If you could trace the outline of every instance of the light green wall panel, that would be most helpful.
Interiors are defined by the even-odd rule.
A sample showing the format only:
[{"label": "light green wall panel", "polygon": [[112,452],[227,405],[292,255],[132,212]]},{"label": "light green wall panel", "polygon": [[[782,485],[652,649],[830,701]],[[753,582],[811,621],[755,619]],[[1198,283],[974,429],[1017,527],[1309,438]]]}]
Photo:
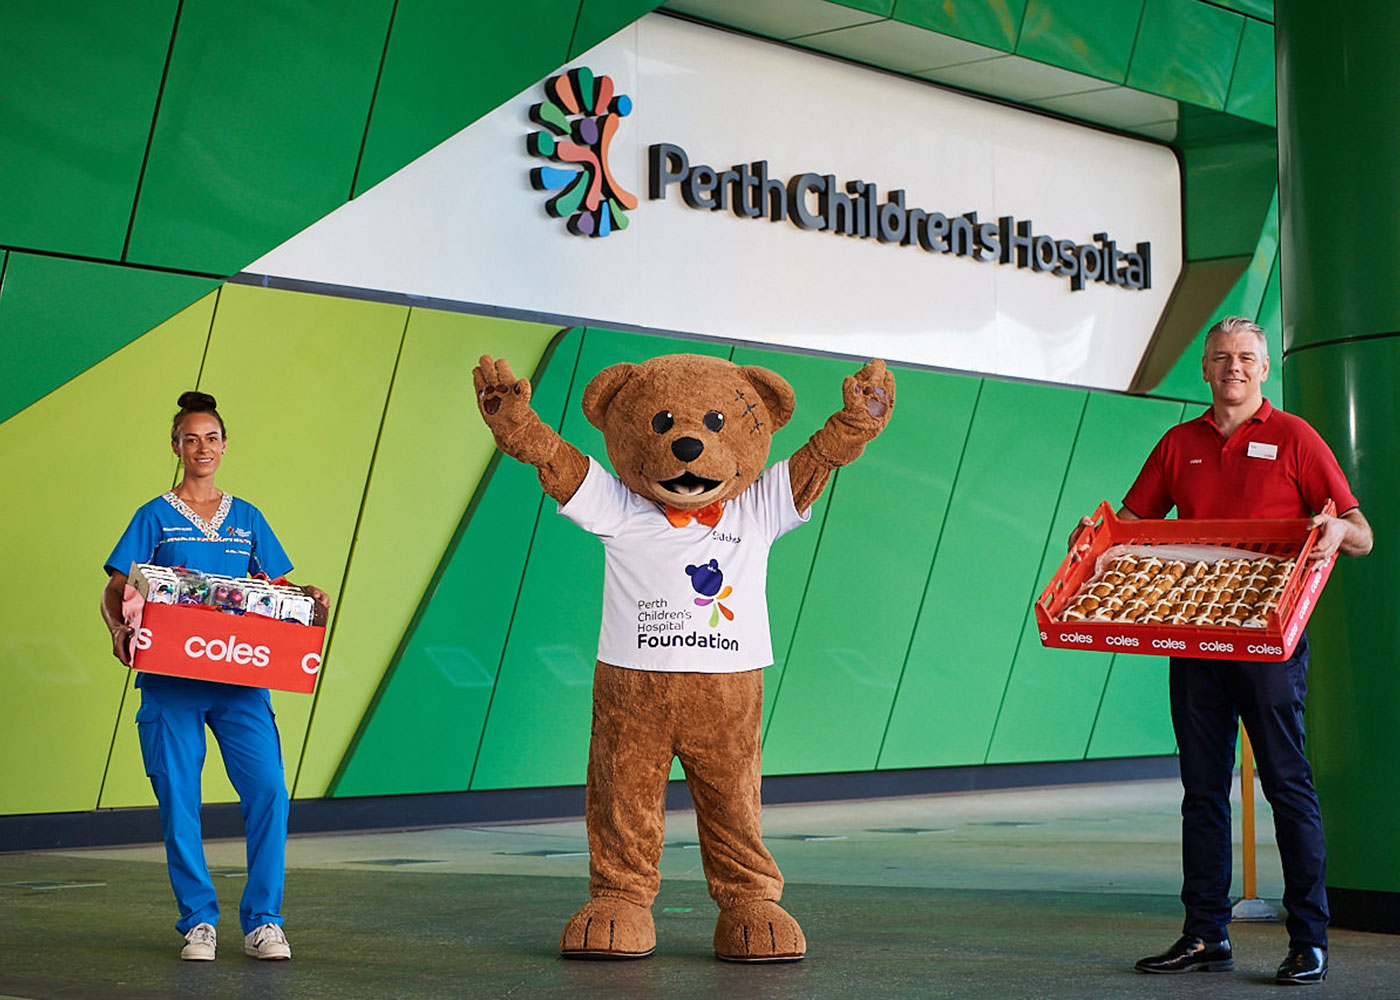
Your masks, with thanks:
[{"label": "light green wall panel", "polygon": [[400,0],[396,7],[353,193],[358,195],[519,92],[566,61],[579,10],[579,0],[516,0],[510,3],[463,4],[455,0]]},{"label": "light green wall panel", "polygon": [[126,260],[223,275],[231,274],[348,200],[389,23],[392,0],[366,0],[350,4],[327,0],[269,0],[231,5],[213,0],[185,0],[154,130]]},{"label": "light green wall panel", "polygon": [[895,20],[1008,52],[1014,48],[1027,0],[896,0],[892,15]]},{"label": "light green wall panel", "polygon": [[1230,87],[1226,108],[1228,113],[1272,126],[1276,125],[1275,65],[1275,43],[1272,25],[1253,19],[1247,19],[1244,24],[1235,68]]},{"label": "light green wall panel", "polygon": [[0,3],[0,162],[0,241],[8,246],[111,259],[121,257],[178,4],[176,0],[134,0],[118,4],[76,0]]},{"label": "light green wall panel", "polygon": [[982,764],[1028,604],[1034,595],[1041,558],[1054,515],[1053,498],[1059,495],[1087,392],[986,379],[982,387],[937,553],[878,761],[879,768]]},{"label": "light green wall panel", "polygon": [[[0,426],[0,547],[11,570],[0,577],[0,602],[8,609],[0,640],[0,674],[5,688],[6,720],[0,727],[0,754],[7,763],[0,786],[0,814],[89,810],[95,808],[128,670],[113,657],[108,634],[98,615],[98,597],[107,579],[100,568],[138,506],[170,487],[175,460],[169,449],[169,424],[178,394],[194,383],[208,333],[215,297],[210,294]],[[138,760],[135,774],[145,782]]]},{"label": "light green wall panel", "polygon": [[[584,780],[591,713],[591,689],[601,611],[602,549],[599,541],[556,513],[553,501],[546,501],[530,550],[530,557],[496,684],[471,788],[478,789],[581,784]],[[584,452],[606,463],[601,433],[586,421],[579,404],[588,381],[605,366],[624,361],[639,361],[670,352],[704,353],[728,357],[729,346],[591,329],[586,332],[560,433]]]},{"label": "light green wall panel", "polygon": [[1146,0],[1127,81],[1127,86],[1217,110],[1224,110],[1244,21],[1242,16],[1197,0]]},{"label": "light green wall panel", "polygon": [[[533,468],[497,454],[446,546],[388,675],[383,680],[329,791],[336,796],[456,791],[468,788],[537,520],[547,503]],[[574,329],[556,338],[535,368],[536,347],[523,342],[493,353],[510,359],[517,375],[532,378],[532,405],[546,423],[558,427],[570,391],[583,331]],[[462,432],[478,448],[483,432],[491,455],[496,449],[473,403],[458,416],[469,423]]]},{"label": "light green wall panel", "polygon": [[[774,664],[766,669],[764,679],[764,725],[766,730],[785,672],[797,619],[811,576],[814,556],[828,517],[830,486],[812,507],[810,521],[777,541],[770,553],[767,591]],[[768,464],[791,457],[841,404],[841,380],[860,368],[858,362],[736,347],[731,360],[740,365],[755,364],[778,372],[793,386],[797,404],[791,421],[774,435]]]},{"label": "light green wall panel", "polygon": [[6,263],[0,293],[0,354],[5,360],[5,377],[0,383],[0,421],[8,418],[214,289],[216,283],[211,280],[56,257],[10,253]]},{"label": "light green wall panel", "polygon": [[[1113,654],[1042,647],[1033,607],[1027,608],[1020,641],[987,753],[987,763],[1080,759],[1085,755]],[[1181,420],[1183,406],[1177,402],[1098,393],[1090,393],[1036,579],[1036,596],[1065,558],[1067,537],[1080,518],[1092,512],[1105,498],[1116,508],[1162,434]]]},{"label": "light green wall panel", "polygon": [[1028,0],[1015,54],[1031,59],[1120,84],[1125,81],[1144,0]]},{"label": "light green wall panel", "polygon": [[[521,373],[531,373],[558,328],[422,309],[413,309],[410,316],[356,534],[349,569],[314,700],[314,711],[293,793],[299,797],[323,796],[359,725],[495,451],[495,443],[475,411],[472,371],[482,353],[508,358]],[[437,741],[423,740],[424,749],[435,749]]]},{"label": "light green wall panel", "polygon": [[830,507],[785,674],[763,745],[765,773],[813,773],[873,769],[877,758],[944,519],[981,380],[916,370],[896,370],[896,410],[888,427],[857,462],[839,471],[830,492]]},{"label": "light green wall panel", "polygon": [[[581,0],[568,59],[572,59],[659,6],[658,0]],[[606,72],[601,68],[597,72]]]},{"label": "light green wall panel", "polygon": [[[408,314],[404,307],[229,284],[222,289],[198,388],[216,395],[229,434],[218,483],[226,491],[251,501],[264,513],[294,563],[293,581],[318,585],[337,602],[391,378]],[[151,804],[150,789],[141,773],[134,715],[136,698],[127,698],[113,751],[111,773],[129,777],[125,784],[108,779],[102,806]],[[290,775],[300,755],[313,699],[306,695],[275,691],[272,696]],[[205,801],[232,801],[235,797],[212,745],[204,774]]]}]

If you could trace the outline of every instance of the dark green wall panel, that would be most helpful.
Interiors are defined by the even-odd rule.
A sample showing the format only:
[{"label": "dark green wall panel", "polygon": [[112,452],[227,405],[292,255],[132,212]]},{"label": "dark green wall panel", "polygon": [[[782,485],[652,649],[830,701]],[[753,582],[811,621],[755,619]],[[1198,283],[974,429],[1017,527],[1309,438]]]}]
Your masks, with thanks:
[{"label": "dark green wall panel", "polygon": [[510,3],[463,4],[456,0],[400,0],[396,8],[355,187],[356,196],[496,107],[566,60],[579,10],[578,0],[514,0]]},{"label": "dark green wall panel", "polygon": [[895,20],[1009,52],[1014,48],[1027,0],[941,0],[897,0],[892,11]]},{"label": "dark green wall panel", "polygon": [[1226,107],[1228,113],[1272,126],[1276,125],[1275,74],[1275,39],[1272,25],[1253,19],[1247,19],[1244,25]]},{"label": "dark green wall panel", "polygon": [[1238,45],[1245,20],[1242,16],[1196,0],[1146,0],[1137,41],[1127,79],[1128,86],[1217,110],[1225,108]]},{"label": "dark green wall panel", "polygon": [[[531,544],[529,560],[502,661],[471,787],[480,789],[577,784],[584,780],[591,711],[591,688],[600,622],[603,554],[600,542],[555,512],[554,502],[546,500]],[[590,329],[585,334],[561,429],[564,438],[607,465],[601,432],[588,423],[579,405],[584,389],[596,372],[613,363],[642,360],[669,352],[703,353],[729,356],[729,346]]]},{"label": "dark green wall panel", "polygon": [[572,59],[651,11],[659,5],[658,0],[581,0],[569,55]]},{"label": "dark green wall panel", "polygon": [[351,4],[327,0],[266,0],[230,5],[212,0],[185,0],[135,216],[127,259],[135,262],[231,275],[347,200],[388,28],[392,0],[372,0]]},{"label": "dark green wall panel", "polygon": [[897,370],[896,411],[889,426],[857,462],[839,471],[830,491],[830,506],[782,686],[763,745],[765,773],[807,773],[873,769],[939,537],[981,380],[924,371]]},{"label": "dark green wall panel", "polygon": [[[1042,647],[1033,610],[1027,607],[1020,643],[989,747],[988,763],[1078,759],[1084,757],[1113,654]],[[1166,430],[1181,420],[1183,406],[1176,402],[1091,393],[1086,407],[1037,576],[1038,586],[1047,582],[1066,556],[1066,540],[1077,521],[1105,499],[1117,507],[1150,451]]]},{"label": "dark green wall panel", "polygon": [[0,205],[0,243],[7,246],[113,259],[121,257],[177,7],[177,0],[140,0],[119,4],[73,0],[0,4]]},{"label": "dark green wall panel", "polygon": [[126,267],[12,252],[8,257],[0,293],[0,353],[5,359],[5,378],[0,384],[0,421],[10,416],[121,348],[216,287],[216,281]]},{"label": "dark green wall panel", "polygon": [[1054,512],[1053,499],[1059,495],[1087,392],[986,379],[982,387],[945,524],[878,762],[881,769],[982,763],[1028,605],[1038,584],[1036,577]]},{"label": "dark green wall panel", "polygon": [[[469,784],[537,520],[554,514],[532,469],[503,455],[484,481],[442,566],[398,661],[391,667],[364,726],[330,790],[334,796],[372,795],[465,790]],[[532,405],[547,423],[559,427],[572,382],[583,331],[574,329],[561,336],[533,381]],[[480,419],[469,411],[463,419]]]},{"label": "dark green wall panel", "polygon": [[1017,55],[1121,84],[1126,78],[1144,0],[1029,0],[1016,49]]},{"label": "dark green wall panel", "polygon": [[1277,243],[1277,220],[1270,222],[1267,217],[1277,189],[1277,150],[1271,135],[1256,140],[1216,142],[1189,146],[1180,150],[1185,218],[1185,256],[1189,261],[1238,256],[1254,252],[1262,227],[1270,226],[1270,241]]}]

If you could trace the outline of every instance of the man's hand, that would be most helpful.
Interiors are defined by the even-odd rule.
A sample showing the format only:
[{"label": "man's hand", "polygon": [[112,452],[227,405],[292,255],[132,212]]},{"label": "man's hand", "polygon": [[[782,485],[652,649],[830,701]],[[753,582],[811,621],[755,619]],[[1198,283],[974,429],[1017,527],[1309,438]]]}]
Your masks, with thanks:
[{"label": "man's hand", "polygon": [[1320,528],[1309,556],[1309,561],[1315,563],[1324,561],[1339,551],[1344,555],[1359,556],[1370,552],[1373,542],[1372,529],[1359,508],[1354,508],[1340,517],[1318,514],[1311,519],[1310,528]]},{"label": "man's hand", "polygon": [[134,635],[135,630],[131,625],[122,624],[112,629],[112,641],[113,655],[125,666],[131,667],[131,641]]},{"label": "man's hand", "polygon": [[[1080,538],[1088,528],[1092,527],[1094,522],[1091,516],[1086,515],[1080,519],[1078,523],[1071,532],[1068,539],[1068,550],[1073,553],[1076,549],[1076,540]],[[1086,539],[1079,548],[1086,550],[1090,544]]]}]

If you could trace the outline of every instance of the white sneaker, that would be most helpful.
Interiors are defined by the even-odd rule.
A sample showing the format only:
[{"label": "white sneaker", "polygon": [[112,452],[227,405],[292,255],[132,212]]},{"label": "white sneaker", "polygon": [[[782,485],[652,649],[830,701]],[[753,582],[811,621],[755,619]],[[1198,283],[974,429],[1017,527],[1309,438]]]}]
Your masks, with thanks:
[{"label": "white sneaker", "polygon": [[211,961],[215,959],[217,942],[216,929],[210,924],[206,922],[201,922],[189,930],[185,935],[186,944],[181,953],[181,959],[191,961]]},{"label": "white sneaker", "polygon": [[291,958],[291,949],[280,925],[269,923],[258,927],[245,936],[245,955],[262,960],[285,960]]}]

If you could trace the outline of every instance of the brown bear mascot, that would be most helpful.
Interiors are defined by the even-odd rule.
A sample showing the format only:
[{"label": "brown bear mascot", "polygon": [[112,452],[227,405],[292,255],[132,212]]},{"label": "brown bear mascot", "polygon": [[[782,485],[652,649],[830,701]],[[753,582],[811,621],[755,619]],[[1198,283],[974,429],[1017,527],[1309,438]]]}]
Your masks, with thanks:
[{"label": "brown bear mascot", "polygon": [[473,373],[481,414],[503,452],[536,468],[543,490],[560,504],[560,513],[601,538],[605,549],[603,617],[594,682],[592,731],[585,793],[592,897],[563,928],[560,953],[571,958],[641,958],[655,951],[655,930],[650,908],[659,888],[664,829],[664,795],[673,756],[682,764],[695,807],[702,860],[710,894],[720,908],[713,944],[719,959],[749,962],[795,961],[805,957],[806,941],[799,924],[778,905],[784,880],[760,836],[760,760],[762,668],[773,663],[765,591],[769,545],[806,519],[834,469],[855,460],[888,423],[894,402],[894,380],[881,361],[872,361],[843,382],[844,405],[792,457],[764,471],[772,436],[795,410],[789,383],[767,369],[699,355],[675,355],[608,367],[591,380],[581,401],[587,419],[602,431],[617,479],[543,423],[530,406],[531,383],[515,377],[506,361],[484,356]]}]

